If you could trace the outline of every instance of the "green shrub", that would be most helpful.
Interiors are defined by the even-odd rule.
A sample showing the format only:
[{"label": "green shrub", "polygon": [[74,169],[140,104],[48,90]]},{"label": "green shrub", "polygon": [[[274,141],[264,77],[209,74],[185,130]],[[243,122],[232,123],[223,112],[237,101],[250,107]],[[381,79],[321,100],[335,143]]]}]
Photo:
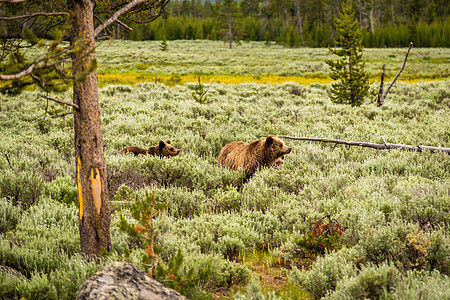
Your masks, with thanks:
[{"label": "green shrub", "polygon": [[26,209],[35,203],[39,196],[43,185],[43,179],[39,175],[34,172],[21,171],[17,172],[8,169],[3,171],[0,175],[0,197],[9,197],[12,201],[13,205],[22,207]]},{"label": "green shrub", "polygon": [[181,294],[185,295],[190,299],[197,299],[205,296],[205,293],[200,289],[199,285],[207,280],[211,273],[210,269],[211,265],[204,268],[196,270],[197,274],[192,267],[187,271],[183,272],[182,267],[184,257],[179,250],[176,255],[171,258],[166,265],[159,263],[155,271],[155,278],[169,287],[180,292]]},{"label": "green shrub", "polygon": [[129,187],[125,184],[122,184],[117,190],[113,198],[113,201],[118,202],[122,201],[129,202],[135,199],[135,192]]},{"label": "green shrub", "polygon": [[363,257],[359,251],[355,248],[343,248],[341,250],[319,258],[308,272],[302,271],[294,267],[289,276],[289,280],[298,285],[302,288],[310,292],[313,297],[316,298],[324,297],[326,294],[335,290],[339,279],[352,277],[357,274],[357,266]]},{"label": "green shrub", "polygon": [[431,272],[425,271],[409,271],[402,275],[394,266],[384,264],[378,267],[371,266],[363,268],[356,276],[349,278],[344,278],[338,282],[337,289],[333,292],[328,294],[324,299],[414,299],[418,298],[429,299],[445,299],[450,291],[448,283],[448,277],[443,275],[436,271]]},{"label": "green shrub", "polygon": [[13,206],[11,201],[7,198],[0,198],[0,234],[1,234],[10,230],[14,229],[20,221],[22,216],[22,212],[20,208]]},{"label": "green shrub", "polygon": [[[378,277],[385,266],[395,266],[403,279],[389,295],[393,298],[432,298],[433,289],[444,298],[450,270],[449,207],[448,186],[450,170],[450,157],[446,153],[412,152],[397,150],[378,151],[374,149],[283,139],[294,150],[285,157],[283,166],[261,169],[239,190],[233,185],[242,179],[242,173],[217,167],[217,158],[223,146],[232,141],[250,142],[262,138],[259,134],[279,134],[383,143],[382,135],[386,142],[450,147],[449,116],[448,80],[415,83],[397,82],[384,105],[379,110],[370,102],[356,108],[333,104],[327,97],[328,84],[266,84],[248,83],[224,84],[220,75],[208,92],[208,102],[199,105],[192,97],[195,82],[172,86],[145,81],[132,86],[108,86],[100,89],[99,97],[111,204],[121,207],[111,214],[111,235],[113,250],[104,260],[127,258],[141,268],[145,251],[118,229],[120,213],[130,219],[129,201],[142,194],[145,188],[154,189],[157,203],[166,202],[169,207],[155,219],[155,246],[160,252],[160,260],[167,266],[179,249],[184,257],[179,273],[184,276],[192,267],[195,274],[210,266],[213,273],[198,286],[209,291],[237,283],[245,284],[250,271],[239,264],[251,252],[258,249],[292,262],[300,247],[295,243],[328,210],[342,225],[342,243],[351,246],[351,250],[324,253],[301,278],[314,297],[334,292],[334,287],[345,286],[338,278],[344,274],[344,280],[358,282],[359,271],[370,267]],[[70,126],[59,126],[64,120],[40,118],[46,107],[45,101],[37,101],[35,91],[1,98],[0,121],[0,208],[10,217],[2,219],[9,231],[0,235],[0,265],[10,265],[26,276],[27,281],[7,281],[8,298],[34,297],[24,289],[32,282],[42,282],[43,292],[52,297],[56,288],[58,298],[73,298],[83,279],[97,268],[80,257],[77,207],[67,204],[76,201],[76,188],[71,175],[75,174],[73,132]],[[190,75],[202,71],[196,64],[179,54],[195,44],[202,53],[213,53],[216,60],[224,53],[216,43],[177,41],[165,54],[183,65],[161,63],[158,67],[148,66],[147,72],[177,75],[182,71]],[[120,150],[127,146],[149,147],[167,139],[183,152],[171,159],[148,156],[119,155]],[[301,56],[295,72],[301,76],[318,72],[328,50],[304,48],[295,54],[315,59],[303,64]],[[376,57],[370,68],[375,72],[376,62],[388,55],[402,59],[402,49],[370,49],[368,55]],[[20,207],[11,206],[17,191],[18,198],[28,203],[40,181],[42,189],[32,205],[19,215]],[[120,62],[118,47],[105,49],[110,63],[131,70],[134,64]],[[279,75],[287,70],[275,65],[264,65],[257,62],[253,71]],[[251,67],[227,63],[228,72],[253,76]],[[256,44],[244,44],[232,51],[244,51],[246,60],[252,59]],[[443,58],[446,50],[429,48],[425,56]],[[274,49],[282,58],[281,64],[293,64],[287,51]],[[131,48],[150,58],[147,48],[137,44]],[[445,73],[443,65],[436,64],[437,72]],[[70,99],[71,91],[56,97]],[[223,72],[217,66],[208,71],[219,73]],[[156,44],[144,41],[150,48]],[[355,250],[355,259],[348,257]],[[306,266],[303,261],[296,266]]]},{"label": "green shrub", "polygon": [[427,249],[427,254],[426,259],[430,269],[439,271],[442,274],[446,276],[450,276],[450,240],[448,234],[448,232],[443,229],[433,232],[427,237],[431,240],[431,245]]},{"label": "green shrub", "polygon": [[7,299],[33,298],[40,299],[73,299],[84,280],[98,270],[103,264],[98,265],[94,262],[88,262],[81,256],[78,229],[78,216],[76,207],[57,202],[51,199],[43,198],[36,204],[23,213],[21,218],[15,229],[12,240],[3,235],[0,236],[0,265],[4,265],[12,268],[24,275],[26,279],[10,276],[0,282],[0,295],[8,295]]},{"label": "green shrub", "polygon": [[41,202],[27,210],[16,228],[14,236],[15,243],[12,248],[6,240],[0,240],[2,247],[0,251],[0,263],[14,268],[23,273],[29,273],[34,270],[39,271],[46,272],[54,270],[59,268],[67,255],[72,255],[80,251],[78,227],[78,219],[77,210],[74,206],[69,208],[64,204],[48,200]]},{"label": "green shrub", "polygon": [[241,174],[217,167],[198,157],[192,154],[185,154],[176,157],[159,159],[159,157],[148,156],[144,157],[134,157],[128,156],[116,158],[108,162],[108,179],[111,189],[110,193],[114,194],[119,187],[124,184],[135,190],[148,186],[152,186],[162,189],[172,187],[201,190],[208,196],[214,194],[216,189],[230,186]]},{"label": "green shrub", "polygon": [[401,273],[393,266],[383,264],[379,267],[365,267],[355,276],[343,279],[338,282],[335,292],[325,298],[334,299],[391,299],[393,293],[402,279]]},{"label": "green shrub", "polygon": [[201,190],[188,191],[187,189],[183,188],[169,188],[163,189],[155,190],[155,197],[157,202],[167,203],[167,213],[172,216],[176,218],[191,218],[200,215],[200,213],[206,210],[205,206],[205,196]]},{"label": "green shrub", "polygon": [[214,255],[203,255],[199,256],[195,256],[190,258],[192,261],[186,266],[191,267],[196,265],[195,269],[203,270],[208,268],[211,272],[210,276],[205,284],[207,286],[210,288],[219,287],[229,287],[232,285],[246,285],[250,279],[251,271],[245,267],[241,265],[219,257]]},{"label": "green shrub", "polygon": [[446,299],[450,293],[450,288],[448,275],[441,274],[437,271],[430,272],[426,271],[408,271],[406,275],[402,276],[401,281],[397,283],[392,294],[392,298],[401,299],[426,299],[435,300]]},{"label": "green shrub", "polygon": [[75,182],[70,175],[67,175],[63,177],[58,177],[54,180],[50,182],[43,185],[43,194],[52,199],[58,202],[63,203],[70,205],[74,204],[78,206],[78,195],[77,188]]},{"label": "green shrub", "polygon": [[255,211],[268,212],[272,208],[278,204],[290,200],[292,196],[283,192],[276,186],[267,185],[264,180],[261,176],[254,176],[249,182],[245,184],[243,191],[242,200],[242,208],[246,210]]},{"label": "green shrub", "polygon": [[[63,257],[64,263],[59,268],[48,273],[37,271],[31,272],[26,279],[21,278],[8,275],[4,276],[0,282],[0,299],[53,299],[57,300],[64,299],[75,299],[79,288],[83,282],[101,268],[104,264],[98,265],[95,263],[88,263],[80,256],[75,256],[71,257]],[[28,257],[28,259],[33,259],[33,257]],[[47,259],[56,259],[48,257]]]},{"label": "green shrub", "polygon": [[238,191],[233,189],[227,190],[218,189],[212,197],[212,199],[207,199],[206,206],[210,212],[218,214],[223,213],[231,212],[240,211],[241,205],[241,195]]},{"label": "green shrub", "polygon": [[126,85],[115,85],[113,86],[109,86],[101,91],[106,94],[108,96],[113,96],[118,93],[123,94],[127,94],[132,92],[132,88]]}]

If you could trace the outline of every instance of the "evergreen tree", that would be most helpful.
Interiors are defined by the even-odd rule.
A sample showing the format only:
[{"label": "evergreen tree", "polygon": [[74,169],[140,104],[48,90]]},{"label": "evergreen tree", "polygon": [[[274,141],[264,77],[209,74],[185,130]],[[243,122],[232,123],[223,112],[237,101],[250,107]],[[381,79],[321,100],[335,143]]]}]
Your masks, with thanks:
[{"label": "evergreen tree", "polygon": [[335,24],[338,36],[336,43],[342,49],[338,49],[329,47],[330,52],[340,57],[336,61],[328,59],[325,62],[330,66],[331,72],[330,78],[338,81],[332,84],[330,96],[331,100],[336,103],[340,103],[349,104],[353,106],[359,106],[363,103],[364,99],[368,92],[369,88],[369,75],[364,71],[365,63],[362,56],[363,48],[363,37],[359,27],[359,23],[352,8],[349,0],[341,6],[343,10],[335,20]]},{"label": "evergreen tree", "polygon": [[[108,251],[112,250],[110,229],[111,213],[109,204],[108,177],[104,154],[104,143],[101,127],[101,114],[98,99],[98,88],[96,50],[96,39],[111,36],[107,27],[125,19],[139,23],[153,20],[160,16],[169,0],[145,1],[134,0],[130,1],[112,0],[107,2],[71,0],[63,1],[0,1],[0,43],[2,47],[0,54],[0,93],[17,93],[31,84],[35,84],[45,91],[54,91],[60,80],[72,84],[72,102],[63,102],[73,108],[74,153],[79,205],[79,214],[78,223],[80,239],[80,249],[85,258],[99,260],[102,249]],[[22,50],[31,46],[40,53],[36,56]],[[49,100],[56,100],[51,97],[45,97]]]},{"label": "evergreen tree", "polygon": [[224,40],[228,40],[230,50],[232,48],[232,44],[233,40],[239,40],[240,18],[240,14],[238,8],[236,0],[224,0],[220,8],[219,14],[219,18],[222,24],[222,31],[224,35]]}]

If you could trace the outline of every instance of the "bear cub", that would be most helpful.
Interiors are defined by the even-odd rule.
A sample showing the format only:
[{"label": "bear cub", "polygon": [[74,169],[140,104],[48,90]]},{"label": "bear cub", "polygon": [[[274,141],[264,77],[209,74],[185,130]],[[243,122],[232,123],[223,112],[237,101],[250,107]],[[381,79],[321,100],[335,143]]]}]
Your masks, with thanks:
[{"label": "bear cub", "polygon": [[280,165],[284,162],[282,160],[285,155],[291,152],[292,148],[286,146],[280,138],[268,136],[265,140],[259,140],[248,143],[240,141],[235,141],[230,143],[223,147],[219,155],[217,166],[223,166],[236,171],[240,168],[242,168],[246,174],[248,178],[252,176],[256,170],[262,167],[271,167],[275,165]]},{"label": "bear cub", "polygon": [[171,145],[169,140],[165,142],[162,141],[161,140],[157,146],[153,146],[147,149],[145,149],[137,147],[133,147],[133,146],[122,149],[120,153],[123,155],[127,153],[131,153],[135,155],[136,156],[141,154],[144,155],[158,155],[161,157],[165,156],[166,157],[170,157],[178,155],[181,151],[181,150],[175,148]]}]

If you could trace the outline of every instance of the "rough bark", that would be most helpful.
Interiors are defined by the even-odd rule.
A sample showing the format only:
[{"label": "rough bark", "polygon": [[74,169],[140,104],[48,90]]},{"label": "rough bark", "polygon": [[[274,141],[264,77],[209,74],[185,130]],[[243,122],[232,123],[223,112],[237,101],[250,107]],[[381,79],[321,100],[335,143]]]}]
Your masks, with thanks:
[{"label": "rough bark", "polygon": [[73,100],[80,110],[74,110],[75,154],[80,208],[79,213],[79,227],[81,250],[88,258],[96,258],[100,253],[101,248],[110,251],[111,247],[110,230],[110,210],[107,189],[107,177],[104,156],[104,146],[100,124],[100,111],[98,103],[97,75],[96,70],[92,70],[92,64],[95,59],[95,52],[91,50],[95,47],[93,15],[94,3],[90,0],[70,0],[68,3],[75,16],[73,22],[71,37],[71,45],[77,48],[73,57],[73,74],[75,78],[85,77],[85,80],[74,80],[73,91]]}]

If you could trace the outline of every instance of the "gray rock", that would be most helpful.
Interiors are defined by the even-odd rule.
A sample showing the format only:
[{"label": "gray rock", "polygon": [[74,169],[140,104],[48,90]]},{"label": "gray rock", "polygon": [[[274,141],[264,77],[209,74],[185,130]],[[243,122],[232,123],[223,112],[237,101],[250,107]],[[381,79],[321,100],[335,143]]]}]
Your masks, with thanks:
[{"label": "gray rock", "polygon": [[133,265],[127,262],[113,262],[99,271],[84,282],[78,291],[77,300],[92,299],[98,300],[109,299],[149,299],[153,300],[174,299],[188,299],[176,291],[165,286],[150,277],[141,270],[137,268]]}]

